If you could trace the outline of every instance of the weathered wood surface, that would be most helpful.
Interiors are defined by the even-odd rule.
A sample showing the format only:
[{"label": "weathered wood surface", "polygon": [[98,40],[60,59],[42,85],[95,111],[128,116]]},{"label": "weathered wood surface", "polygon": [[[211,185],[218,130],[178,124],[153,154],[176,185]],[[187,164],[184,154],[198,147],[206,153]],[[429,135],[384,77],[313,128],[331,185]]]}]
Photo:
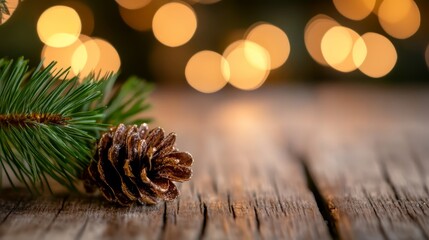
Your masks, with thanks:
[{"label": "weathered wood surface", "polygon": [[180,185],[181,195],[176,201],[150,206],[134,206],[130,208],[119,208],[106,203],[99,197],[62,193],[52,196],[31,197],[24,191],[13,191],[7,188],[0,192],[0,239],[256,239],[429,239],[429,90],[326,86],[315,88],[295,87],[269,88],[251,92],[227,91],[211,96],[186,91],[161,89],[153,95],[154,108],[150,114],[157,119],[156,125],[161,125],[168,131],[176,131],[178,135],[178,148],[192,152],[195,158],[194,175],[191,182]]}]

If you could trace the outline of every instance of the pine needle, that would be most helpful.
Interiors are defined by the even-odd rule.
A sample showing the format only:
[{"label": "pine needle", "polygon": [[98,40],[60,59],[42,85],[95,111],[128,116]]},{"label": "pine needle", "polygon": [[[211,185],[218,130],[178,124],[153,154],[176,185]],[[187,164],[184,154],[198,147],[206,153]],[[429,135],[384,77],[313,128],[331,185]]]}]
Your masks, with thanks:
[{"label": "pine needle", "polygon": [[[40,192],[46,187],[50,189],[47,176],[70,189],[75,190],[75,185],[88,165],[93,154],[95,144],[102,131],[106,131],[111,125],[115,125],[121,122],[131,123],[138,123],[142,120],[135,117],[150,106],[144,100],[152,87],[136,77],[131,78],[115,91],[112,90],[118,75],[111,74],[98,79],[93,75],[88,77],[81,83],[77,77],[65,81],[69,69],[52,72],[56,63],[52,63],[43,69],[41,64],[31,73],[28,69],[28,62],[21,58],[14,61],[0,58],[0,181],[2,169],[13,186],[13,175],[32,192]],[[133,122],[131,118],[138,119]]]}]

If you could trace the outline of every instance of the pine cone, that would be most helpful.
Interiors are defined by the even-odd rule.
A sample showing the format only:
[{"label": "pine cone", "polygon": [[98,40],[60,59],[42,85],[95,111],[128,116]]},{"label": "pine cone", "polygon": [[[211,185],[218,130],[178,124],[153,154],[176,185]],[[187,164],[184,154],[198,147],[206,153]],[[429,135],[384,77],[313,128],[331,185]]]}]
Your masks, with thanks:
[{"label": "pine cone", "polygon": [[164,132],[162,128],[156,128],[149,131],[147,124],[143,124],[139,127],[120,124],[117,128],[113,128],[102,136],[99,142],[97,151],[87,170],[84,175],[84,179],[85,187],[88,192],[92,192],[97,188],[101,191],[102,195],[109,201],[118,203],[124,206],[128,206],[135,202],[150,204],[155,204],[160,200],[174,200],[179,194],[178,189],[172,181],[181,182],[189,180],[192,174],[191,166],[193,162],[193,158],[189,153],[178,151],[174,146],[176,138],[175,133],[171,133],[164,138]]}]

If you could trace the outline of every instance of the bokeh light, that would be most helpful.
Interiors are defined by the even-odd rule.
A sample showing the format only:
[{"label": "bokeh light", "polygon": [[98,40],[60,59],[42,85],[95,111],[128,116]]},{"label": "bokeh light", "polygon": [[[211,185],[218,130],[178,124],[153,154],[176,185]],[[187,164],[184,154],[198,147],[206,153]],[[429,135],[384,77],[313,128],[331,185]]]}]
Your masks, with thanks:
[{"label": "bokeh light", "polygon": [[174,47],[180,46],[186,43],[191,39],[195,32],[197,27],[197,21],[195,13],[193,9],[188,5],[183,3],[177,2],[173,2],[164,5],[156,12],[152,22],[152,26],[153,32],[156,38],[162,43],[167,46]]},{"label": "bokeh light", "polygon": [[116,0],[117,3],[122,7],[127,9],[131,9],[132,10],[141,8],[147,5],[152,1],[150,0]]},{"label": "bokeh light", "polygon": [[365,41],[360,37],[355,41],[352,51],[352,59],[354,63],[354,66],[358,68],[359,67],[361,66],[367,55],[367,50]]},{"label": "bokeh light", "polygon": [[410,37],[416,33],[420,26],[421,17],[419,9],[416,3],[412,0],[384,0],[381,4],[379,8],[378,13],[379,21],[382,27],[387,33],[393,37],[400,39],[405,39]]},{"label": "bokeh light", "polygon": [[8,14],[1,12],[0,15],[0,25],[3,24],[10,19],[11,16],[13,15],[19,4],[19,0],[8,0],[4,3],[7,7],[9,12]]},{"label": "bokeh light", "polygon": [[37,30],[40,40],[47,45],[53,47],[64,47],[70,45],[76,41],[79,36],[81,32],[81,21],[77,12],[72,8],[65,6],[58,5],[50,8],[44,11],[40,17],[37,23]]},{"label": "bokeh light", "polygon": [[252,42],[245,40],[239,40],[229,45],[223,54],[223,55],[227,61],[222,66],[222,71],[225,77],[229,75],[229,83],[238,88],[244,90],[253,90],[260,87],[268,77],[270,68],[270,57],[268,52],[262,47]]},{"label": "bokeh light", "polygon": [[269,52],[264,48],[258,44],[254,42],[247,40],[245,41],[244,42],[244,53],[247,60],[247,61],[255,67],[262,70],[267,70],[271,69]]},{"label": "bokeh light", "polygon": [[286,61],[290,53],[290,45],[289,40],[285,32],[279,28],[271,24],[265,23],[259,23],[250,29],[250,30],[247,34],[246,39],[252,42],[256,43],[267,50],[270,56],[271,69],[275,69],[283,65]]},{"label": "bokeh light", "polygon": [[361,38],[365,43],[367,50],[367,54],[364,61],[359,67],[360,71],[361,71],[368,76],[375,78],[379,78],[384,76],[388,74],[392,70],[396,63],[397,59],[397,54],[394,45],[385,37],[377,33],[369,32],[371,33],[365,33]]},{"label": "bokeh light", "polygon": [[[344,72],[350,72],[357,69],[357,67],[353,58],[353,52],[359,53],[365,55],[366,53],[366,49],[364,43],[362,46],[361,44],[355,45],[355,42],[359,39],[359,35],[354,31],[348,28],[340,26],[335,26],[326,32],[322,39],[321,46],[323,56],[327,63],[333,68],[339,71]],[[355,50],[354,49],[355,47],[360,48]],[[358,58],[361,59],[362,57]]]},{"label": "bokeh light", "polygon": [[53,61],[57,61],[56,70],[70,68],[71,70],[69,73],[68,78],[78,76],[82,79],[92,73],[94,73],[99,76],[103,76],[109,73],[115,73],[119,70],[121,62],[118,54],[115,48],[108,42],[102,39],[94,38],[84,35],[80,35],[78,39],[72,44],[66,47],[58,48],[45,45],[42,51],[41,57],[43,60],[43,66],[45,67]]},{"label": "bokeh light", "polygon": [[[42,48],[41,57],[43,61],[43,66],[46,67],[52,62],[55,61],[57,62],[52,72],[57,71],[61,69],[64,70],[72,66],[72,57],[76,50],[82,43],[78,38],[74,43],[68,46],[60,48],[53,47],[46,45]],[[74,71],[70,70],[67,78],[71,78],[77,75]],[[84,63],[86,60],[86,51],[83,56],[80,57]]]},{"label": "bokeh light", "polygon": [[333,0],[334,5],[338,11],[339,12],[344,16],[350,19],[355,20],[361,20],[367,17],[373,10],[375,6],[376,2],[376,0]]},{"label": "bokeh light", "polygon": [[78,14],[80,18],[82,27],[81,32],[83,34],[88,35],[92,34],[95,25],[94,16],[93,12],[89,6],[85,4],[85,3],[73,0],[69,0],[61,2],[61,5],[67,6],[73,8]]},{"label": "bokeh light", "polygon": [[[98,48],[99,52],[99,60],[97,64],[94,69],[94,73],[98,75],[103,76],[110,73],[114,73],[118,72],[121,65],[121,61],[118,53],[114,47],[108,42],[102,39],[96,38],[94,38],[94,41]],[[90,50],[86,50],[90,53],[92,51]],[[90,45],[85,45],[88,46],[92,46]]]},{"label": "bokeh light", "polygon": [[72,64],[71,66],[74,73],[78,74],[82,77],[84,77],[95,71],[100,58],[100,50],[96,42],[91,38],[85,35],[81,35],[78,39],[83,43],[78,46],[72,56],[71,62]]},{"label": "bokeh light", "polygon": [[321,14],[319,14],[314,17],[310,19],[305,28],[304,39],[306,48],[311,57],[317,62],[322,65],[327,66],[328,64],[324,58],[322,53],[321,46],[321,42],[323,37],[328,30],[335,26],[340,26],[337,22],[328,16]]},{"label": "bokeh light", "polygon": [[[192,56],[189,60],[186,66],[185,70],[185,74],[187,82],[195,89],[201,92],[208,93],[212,93],[217,91],[221,89],[226,85],[229,78],[229,65],[223,56],[217,53],[212,51],[205,50],[197,53]],[[222,66],[224,67],[222,72]]]}]

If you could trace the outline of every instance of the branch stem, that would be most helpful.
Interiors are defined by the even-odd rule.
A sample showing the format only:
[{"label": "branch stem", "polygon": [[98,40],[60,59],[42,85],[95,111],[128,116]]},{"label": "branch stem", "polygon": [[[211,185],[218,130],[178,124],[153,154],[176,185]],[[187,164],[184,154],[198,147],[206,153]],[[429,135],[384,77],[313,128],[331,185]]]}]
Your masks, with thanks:
[{"label": "branch stem", "polygon": [[20,125],[38,124],[57,125],[67,125],[68,121],[72,118],[66,117],[65,117],[59,114],[45,113],[31,113],[27,114],[0,114],[0,127],[3,127],[13,125],[15,126]]}]

